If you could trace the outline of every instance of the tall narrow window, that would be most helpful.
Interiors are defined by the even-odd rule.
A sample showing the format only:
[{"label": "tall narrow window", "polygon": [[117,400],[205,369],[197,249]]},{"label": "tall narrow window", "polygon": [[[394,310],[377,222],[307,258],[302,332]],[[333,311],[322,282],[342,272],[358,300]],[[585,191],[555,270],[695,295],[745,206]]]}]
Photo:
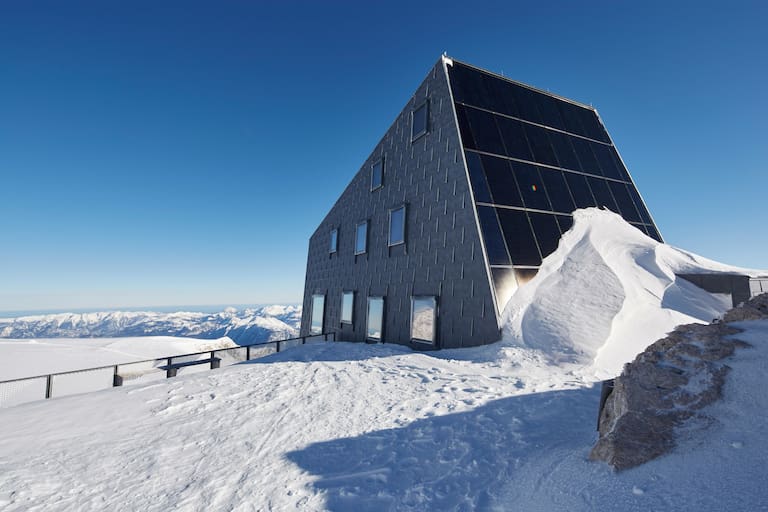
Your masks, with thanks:
[{"label": "tall narrow window", "polygon": [[371,170],[371,183],[370,190],[373,191],[383,186],[384,159],[382,159],[372,165]]},{"label": "tall narrow window", "polygon": [[367,324],[366,331],[368,339],[380,341],[383,337],[384,300],[384,297],[368,297]]},{"label": "tall narrow window", "polygon": [[324,322],[324,307],[325,295],[313,295],[312,300],[311,322],[310,331],[311,334],[319,334],[323,332]]},{"label": "tall narrow window", "polygon": [[423,343],[434,344],[436,339],[437,301],[435,296],[418,297],[414,296],[411,302],[411,340]]},{"label": "tall narrow window", "polygon": [[362,254],[367,251],[367,234],[368,220],[358,223],[356,228],[355,249],[355,255]]},{"label": "tall narrow window", "polygon": [[401,244],[405,242],[405,227],[406,207],[404,205],[390,211],[389,220],[389,240],[388,244],[391,246]]},{"label": "tall narrow window", "polygon": [[329,252],[333,253],[337,252],[338,246],[338,229],[334,228],[335,229],[332,229],[330,233],[330,237]]},{"label": "tall narrow window", "polygon": [[428,132],[428,102],[426,101],[414,109],[412,113],[412,141],[414,141],[423,135]]},{"label": "tall narrow window", "polygon": [[354,296],[354,292],[350,291],[346,291],[342,293],[341,314],[340,323],[352,324],[353,322]]}]

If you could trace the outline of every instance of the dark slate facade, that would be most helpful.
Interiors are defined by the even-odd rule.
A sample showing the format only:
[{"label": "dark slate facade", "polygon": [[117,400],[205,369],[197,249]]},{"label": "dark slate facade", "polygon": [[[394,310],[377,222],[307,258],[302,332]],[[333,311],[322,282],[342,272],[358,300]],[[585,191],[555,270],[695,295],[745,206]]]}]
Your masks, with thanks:
[{"label": "dark slate facade", "polygon": [[[660,236],[627,171],[594,109],[446,58],[441,57],[310,239],[301,330],[304,336],[316,331],[335,332],[340,340],[395,342],[423,349],[471,346],[495,341],[500,338],[499,318],[508,298],[518,286],[532,277],[543,259],[556,248],[560,235],[572,225],[571,213],[576,208],[596,206],[612,209],[645,233],[659,240]],[[390,245],[390,214],[405,205],[404,244]],[[370,297],[384,299],[382,330],[368,325],[368,302]],[[368,223],[364,244],[356,233],[359,223]],[[383,167],[382,182],[371,174]],[[371,325],[375,327],[377,315],[373,307]],[[349,302],[342,306],[344,294]]]},{"label": "dark slate facade", "polygon": [[[310,239],[301,334],[309,334],[313,294],[325,294],[324,331],[336,331],[338,340],[365,341],[367,296],[385,296],[383,342],[410,343],[411,296],[434,296],[438,298],[436,347],[455,347],[477,345],[499,338],[497,319],[476,221],[444,66],[441,58],[431,71]],[[388,210],[406,204],[405,244],[388,247]],[[411,142],[411,112],[425,101],[429,102],[427,134]],[[355,229],[358,221],[369,220],[367,253],[354,255]],[[340,323],[341,293],[346,290],[355,292],[352,325]],[[371,192],[371,167],[383,157],[384,163],[383,186]],[[338,251],[329,254],[330,232],[336,227],[338,231]],[[431,348],[428,344],[415,342],[414,347]]]}]

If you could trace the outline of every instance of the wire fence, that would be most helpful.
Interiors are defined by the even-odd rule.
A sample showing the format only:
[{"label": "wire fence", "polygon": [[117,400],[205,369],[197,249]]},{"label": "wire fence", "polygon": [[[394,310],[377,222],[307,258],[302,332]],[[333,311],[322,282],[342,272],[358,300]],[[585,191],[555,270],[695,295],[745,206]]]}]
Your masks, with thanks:
[{"label": "wire fence", "polygon": [[144,384],[152,381],[214,369],[264,357],[299,345],[321,343],[328,341],[336,341],[335,332],[326,333],[202,352],[178,355],[58,373],[0,381],[0,409],[33,401],[88,392],[126,385]]}]

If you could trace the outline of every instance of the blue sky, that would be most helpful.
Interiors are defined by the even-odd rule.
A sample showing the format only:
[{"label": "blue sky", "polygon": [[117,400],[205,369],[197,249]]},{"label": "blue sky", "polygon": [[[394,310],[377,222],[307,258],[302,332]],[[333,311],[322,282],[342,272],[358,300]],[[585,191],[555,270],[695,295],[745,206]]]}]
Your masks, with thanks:
[{"label": "blue sky", "polygon": [[298,302],[302,294],[308,237],[443,51],[461,60],[596,106],[668,243],[731,264],[768,269],[765,204],[768,196],[768,102],[765,95],[768,6],[763,2],[477,2],[393,2],[371,5],[367,2],[8,2],[0,4],[0,310],[95,308],[154,305]]}]

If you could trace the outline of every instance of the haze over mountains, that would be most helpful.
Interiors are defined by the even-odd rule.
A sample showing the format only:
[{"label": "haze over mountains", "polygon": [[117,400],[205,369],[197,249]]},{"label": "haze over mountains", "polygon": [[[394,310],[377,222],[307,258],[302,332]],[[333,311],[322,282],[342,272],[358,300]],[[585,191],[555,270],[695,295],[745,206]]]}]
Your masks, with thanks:
[{"label": "haze over mountains", "polygon": [[193,312],[180,312],[166,313],[149,311],[137,312],[119,311],[84,313],[64,313],[0,319],[0,338],[55,338],[66,337],[73,338],[161,336],[189,337],[203,339],[218,339],[226,336],[241,345],[289,338],[298,336],[301,314],[301,306],[291,305],[272,305],[241,310],[230,308],[215,313]]}]

